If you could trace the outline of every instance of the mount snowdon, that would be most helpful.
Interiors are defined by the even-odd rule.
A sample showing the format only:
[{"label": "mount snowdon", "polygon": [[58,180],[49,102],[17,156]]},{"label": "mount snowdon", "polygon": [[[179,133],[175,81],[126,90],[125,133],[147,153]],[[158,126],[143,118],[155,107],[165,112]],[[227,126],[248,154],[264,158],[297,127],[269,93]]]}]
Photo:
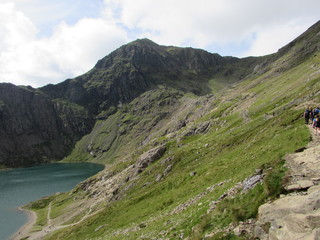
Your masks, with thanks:
[{"label": "mount snowdon", "polygon": [[160,46],[147,39],[141,39],[121,47],[99,61],[93,69],[87,73],[74,79],[70,79],[56,85],[50,85],[37,89],[29,87],[17,87],[11,84],[0,84],[0,115],[1,119],[0,132],[1,139],[0,150],[0,164],[9,167],[26,166],[60,159],[68,155],[76,142],[83,136],[89,133],[93,126],[96,118],[105,118],[110,114],[116,112],[120,104],[127,104],[145,92],[151,90],[159,89],[159,86],[165,86],[183,93],[193,93],[200,96],[211,92],[210,83],[215,82],[221,86],[235,82],[253,73],[254,66],[263,60],[254,58],[240,59],[229,57],[222,57],[217,54],[211,54],[202,50],[187,48],[168,47]]},{"label": "mount snowdon", "polygon": [[[300,116],[306,106],[316,106],[320,100],[320,21],[299,37],[275,53],[267,56],[243,58],[224,57],[197,49],[160,46],[147,39],[138,40],[121,47],[99,61],[93,69],[83,75],[56,85],[49,85],[38,89],[1,84],[0,106],[1,164],[5,166],[25,165],[64,158],[64,162],[91,161],[107,164],[105,170],[78,185],[73,191],[44,198],[25,206],[38,214],[34,229],[23,237],[30,239],[133,239],[251,239],[255,238],[268,239],[268,232],[272,227],[270,222],[260,224],[259,231],[254,231],[259,206],[286,193],[282,186],[286,173],[284,156],[306,146],[310,139],[310,134]],[[315,224],[303,231],[316,232],[319,225]],[[282,237],[271,236],[278,240]]]}]

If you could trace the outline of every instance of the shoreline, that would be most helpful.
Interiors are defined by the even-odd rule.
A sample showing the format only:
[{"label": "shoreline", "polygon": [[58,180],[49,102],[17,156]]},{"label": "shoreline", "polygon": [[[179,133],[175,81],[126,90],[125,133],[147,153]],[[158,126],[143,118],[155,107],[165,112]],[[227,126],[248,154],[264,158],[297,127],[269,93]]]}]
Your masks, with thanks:
[{"label": "shoreline", "polygon": [[35,212],[30,210],[24,209],[22,207],[18,207],[17,210],[23,212],[27,214],[27,222],[16,231],[8,240],[18,240],[24,237],[28,234],[35,223],[37,218],[37,216]]}]

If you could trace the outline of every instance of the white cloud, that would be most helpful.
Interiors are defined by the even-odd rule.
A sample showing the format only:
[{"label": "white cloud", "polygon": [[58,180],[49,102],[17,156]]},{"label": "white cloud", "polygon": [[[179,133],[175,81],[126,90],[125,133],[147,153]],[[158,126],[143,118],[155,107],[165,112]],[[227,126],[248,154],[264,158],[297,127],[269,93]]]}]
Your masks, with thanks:
[{"label": "white cloud", "polygon": [[251,45],[247,51],[242,53],[242,56],[261,56],[276,52],[279,48],[284,46],[294,39],[300,34],[306,30],[311,25],[301,24],[296,24],[293,22],[284,25],[280,25],[265,29],[262,31],[257,30]]},{"label": "white cloud", "polygon": [[37,28],[24,14],[16,9],[14,4],[11,3],[7,4],[0,4],[0,31],[1,35],[0,44],[0,81],[24,85],[41,86],[50,83],[57,83],[69,77],[73,77],[82,74],[92,68],[96,61],[124,43],[128,41],[125,32],[114,23],[104,19],[95,19],[85,18],[80,20],[74,25],[69,25],[63,22],[57,25],[52,35],[46,38],[37,38]]},{"label": "white cloud", "polygon": [[[277,37],[283,40],[277,43],[286,43],[285,40],[291,39],[293,35],[297,36],[304,27],[309,26],[317,21],[319,16],[320,1],[316,0],[285,0],[271,1],[261,0],[257,1],[247,0],[177,0],[173,1],[167,0],[160,1],[140,0],[105,0],[106,4],[114,7],[118,13],[118,20],[128,28],[139,33],[139,37],[146,36],[162,44],[183,46],[184,45],[190,45],[194,47],[207,48],[210,46],[218,46],[222,47],[230,45],[238,45],[242,42],[251,43],[256,46],[249,52],[256,55],[263,51],[257,47],[265,44],[270,46],[266,48],[271,52],[282,46],[277,45],[275,41],[271,40],[274,44],[273,48],[270,44],[270,37],[276,37],[261,33],[266,32],[275,32],[281,26],[290,27],[292,28],[278,33]],[[290,26],[294,19],[297,26]],[[241,55],[249,49],[243,49]],[[208,49],[215,50],[219,53],[219,49]],[[262,39],[263,35],[268,38]],[[256,35],[258,38],[251,38]],[[259,40],[259,44],[254,42]],[[266,49],[263,45],[262,48]]]},{"label": "white cloud", "polygon": [[102,19],[82,19],[76,24],[72,26],[62,23],[58,26],[51,38],[42,42],[50,47],[50,51],[53,58],[60,69],[65,72],[69,72],[76,75],[81,74],[86,70],[89,70],[97,60],[103,57],[119,46],[127,41],[126,33],[111,23]]},{"label": "white cloud", "polygon": [[26,1],[18,0],[6,0],[11,3],[0,3],[0,82],[11,82],[17,84],[40,86],[50,83],[60,82],[67,78],[74,77],[87,71],[100,59],[121,45],[137,38],[147,37],[160,44],[203,48],[211,52],[222,53],[226,55],[240,56],[269,54],[291,41],[319,19],[320,0],[279,0],[275,1],[259,0],[255,1],[249,0],[164,0],[160,1],[152,0],[97,0],[93,1],[81,0],[30,0]]}]

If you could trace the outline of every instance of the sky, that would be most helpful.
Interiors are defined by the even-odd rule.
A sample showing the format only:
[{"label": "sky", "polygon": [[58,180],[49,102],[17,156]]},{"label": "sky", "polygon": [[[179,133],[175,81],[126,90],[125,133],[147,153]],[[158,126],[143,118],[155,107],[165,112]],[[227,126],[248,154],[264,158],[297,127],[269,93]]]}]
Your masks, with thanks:
[{"label": "sky", "polygon": [[8,82],[18,85],[30,85],[34,87],[40,87],[50,83],[55,84],[83,74],[93,68],[97,61],[121,46],[139,38],[148,38],[161,45],[172,45],[182,47],[200,48],[224,56],[244,57],[249,56],[261,56],[276,52],[280,48],[287,44],[309,28],[313,24],[320,20],[320,0],[163,0],[31,0],[0,0],[0,82]]}]

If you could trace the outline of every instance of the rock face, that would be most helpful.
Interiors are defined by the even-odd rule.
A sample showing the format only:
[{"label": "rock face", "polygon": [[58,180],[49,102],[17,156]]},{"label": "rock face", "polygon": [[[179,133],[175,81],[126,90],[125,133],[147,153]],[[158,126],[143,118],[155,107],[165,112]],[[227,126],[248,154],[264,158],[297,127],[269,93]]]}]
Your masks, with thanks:
[{"label": "rock face", "polygon": [[289,174],[285,189],[292,192],[288,195],[281,198],[273,202],[262,205],[259,209],[258,219],[255,230],[257,237],[262,240],[280,240],[303,239],[320,239],[320,184],[319,186],[320,160],[319,156],[320,148],[320,139],[314,135],[314,130],[310,127],[313,141],[309,143],[308,148],[298,152],[286,156],[287,165],[289,168]]},{"label": "rock face", "polygon": [[302,195],[290,196],[279,199],[272,203],[262,205],[259,209],[259,220],[256,224],[256,235],[262,240],[274,240],[311,239],[320,239],[320,185],[309,188],[307,195]]},{"label": "rock face", "polygon": [[137,169],[135,173],[135,175],[139,174],[141,172],[146,168],[152,163],[162,157],[166,150],[166,147],[164,146],[161,146],[154,148],[142,154],[135,164],[135,166]]},{"label": "rock face", "polygon": [[86,111],[64,103],[55,102],[51,100],[31,87],[27,88],[18,87],[11,84],[0,84],[0,164],[11,167],[24,166],[45,162],[62,158],[69,152],[76,141],[83,135],[89,131],[93,123]]}]

